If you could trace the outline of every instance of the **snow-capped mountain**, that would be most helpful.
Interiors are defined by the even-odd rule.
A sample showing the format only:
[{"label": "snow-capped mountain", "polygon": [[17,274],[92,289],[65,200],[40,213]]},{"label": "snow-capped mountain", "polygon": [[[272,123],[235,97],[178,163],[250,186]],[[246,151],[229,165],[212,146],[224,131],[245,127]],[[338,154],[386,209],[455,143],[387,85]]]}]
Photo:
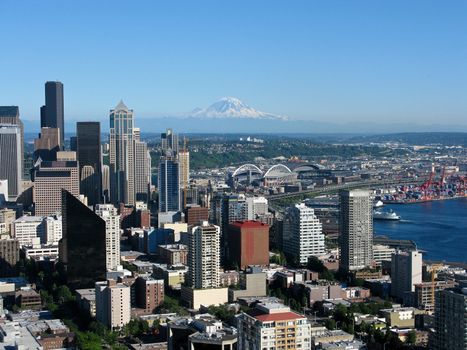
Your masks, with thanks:
[{"label": "snow-capped mountain", "polygon": [[284,116],[280,116],[265,112],[259,111],[247,105],[237,98],[233,97],[224,97],[219,100],[208,107],[204,109],[197,108],[190,113],[190,116],[194,117],[217,118],[240,118],[263,119],[285,120],[289,118]]}]

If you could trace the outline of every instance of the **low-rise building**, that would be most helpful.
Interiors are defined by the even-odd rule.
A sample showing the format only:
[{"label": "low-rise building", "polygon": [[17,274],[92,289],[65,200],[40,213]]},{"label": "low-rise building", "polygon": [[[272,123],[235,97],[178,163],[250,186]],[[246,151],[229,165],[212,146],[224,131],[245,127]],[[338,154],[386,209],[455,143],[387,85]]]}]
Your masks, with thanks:
[{"label": "low-rise building", "polygon": [[387,323],[390,327],[405,328],[415,328],[415,319],[416,315],[422,312],[412,307],[399,307],[401,308],[384,309],[380,311],[381,315],[385,317]]},{"label": "low-rise building", "polygon": [[229,288],[229,301],[232,302],[236,301],[238,298],[249,297],[261,297],[267,295],[266,286],[266,274],[262,272],[260,268],[256,267],[252,267],[240,274],[240,276],[238,288]]},{"label": "low-rise building", "polygon": [[135,282],[134,286],[135,292],[135,298],[136,306],[141,309],[147,314],[153,313],[157,307],[158,307],[163,303],[164,299],[164,280],[158,279],[138,277]]},{"label": "low-rise building", "polygon": [[170,244],[166,245],[158,245],[158,254],[161,262],[165,264],[172,265],[180,264],[187,265],[188,251],[188,246],[183,244]]},{"label": "low-rise building", "polygon": [[88,313],[91,317],[95,317],[96,315],[96,298],[95,289],[77,289],[79,290],[75,290],[75,294],[78,305],[80,309]]},{"label": "low-rise building", "polygon": [[165,264],[154,264],[153,269],[153,276],[158,279],[164,279],[165,286],[169,287],[173,289],[180,289],[182,285],[185,281],[186,276],[188,272],[188,267],[184,265],[180,264],[169,266]]}]

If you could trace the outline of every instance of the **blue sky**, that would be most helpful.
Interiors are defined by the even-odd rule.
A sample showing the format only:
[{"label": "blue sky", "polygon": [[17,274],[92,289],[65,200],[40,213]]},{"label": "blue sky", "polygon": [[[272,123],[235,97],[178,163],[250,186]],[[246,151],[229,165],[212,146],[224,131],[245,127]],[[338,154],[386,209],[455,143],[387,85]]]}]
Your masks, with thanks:
[{"label": "blue sky", "polygon": [[141,118],[188,111],[196,107],[205,107],[223,96],[235,96],[257,109],[300,119],[342,122],[375,120],[431,124],[435,123],[467,125],[467,1],[394,0],[298,1],[107,1],[30,1],[2,0],[0,4],[2,22],[0,64],[0,105],[19,105],[24,120],[38,119],[44,98],[43,85],[46,80],[61,80],[64,84],[66,117],[73,120],[106,119],[109,109],[117,104],[121,97]]}]

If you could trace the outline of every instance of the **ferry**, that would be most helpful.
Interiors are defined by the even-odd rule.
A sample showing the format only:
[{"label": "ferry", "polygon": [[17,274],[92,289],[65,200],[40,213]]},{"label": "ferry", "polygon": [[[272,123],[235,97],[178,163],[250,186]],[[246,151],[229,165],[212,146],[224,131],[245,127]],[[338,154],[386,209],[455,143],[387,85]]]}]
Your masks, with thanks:
[{"label": "ferry", "polygon": [[396,221],[401,219],[401,216],[397,214],[393,211],[388,211],[374,210],[373,213],[373,219],[376,220],[389,220]]}]

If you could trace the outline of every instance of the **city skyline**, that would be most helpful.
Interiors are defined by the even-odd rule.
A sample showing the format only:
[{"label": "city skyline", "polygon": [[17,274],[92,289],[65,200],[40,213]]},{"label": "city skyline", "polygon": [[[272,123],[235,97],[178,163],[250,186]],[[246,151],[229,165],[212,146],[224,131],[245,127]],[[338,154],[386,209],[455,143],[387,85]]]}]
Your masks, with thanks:
[{"label": "city skyline", "polygon": [[[243,2],[216,7],[209,1],[181,6],[144,2],[136,4],[114,3],[111,8],[85,2],[78,5],[50,2],[39,5],[32,2],[21,4],[11,2],[2,4],[2,12],[7,13],[6,26],[20,17],[38,30],[33,33],[20,28],[4,42],[17,54],[1,59],[9,68],[4,75],[10,86],[0,88],[3,105],[19,105],[25,122],[39,120],[43,96],[43,81],[58,80],[66,85],[65,117],[68,121],[105,120],[107,108],[122,98],[134,108],[139,120],[155,117],[170,117],[208,106],[223,96],[234,96],[259,110],[300,120],[343,123],[360,122],[413,124],[467,127],[465,120],[467,106],[462,96],[467,91],[465,61],[466,53],[456,38],[467,29],[463,14],[467,5],[460,1],[441,6],[432,1],[396,2],[374,5],[367,1],[326,3],[309,3],[299,2],[286,6],[277,2],[268,2],[268,6]],[[101,27],[103,15],[113,17],[118,23],[126,19],[128,26]],[[129,45],[125,53],[108,60],[107,51],[124,44]],[[23,70],[23,57],[29,57],[32,50],[42,52]],[[81,29],[81,19],[85,16],[89,26]],[[137,64],[131,57],[138,57]],[[44,43],[43,37],[51,39]],[[26,6],[32,11],[23,11]]]}]

